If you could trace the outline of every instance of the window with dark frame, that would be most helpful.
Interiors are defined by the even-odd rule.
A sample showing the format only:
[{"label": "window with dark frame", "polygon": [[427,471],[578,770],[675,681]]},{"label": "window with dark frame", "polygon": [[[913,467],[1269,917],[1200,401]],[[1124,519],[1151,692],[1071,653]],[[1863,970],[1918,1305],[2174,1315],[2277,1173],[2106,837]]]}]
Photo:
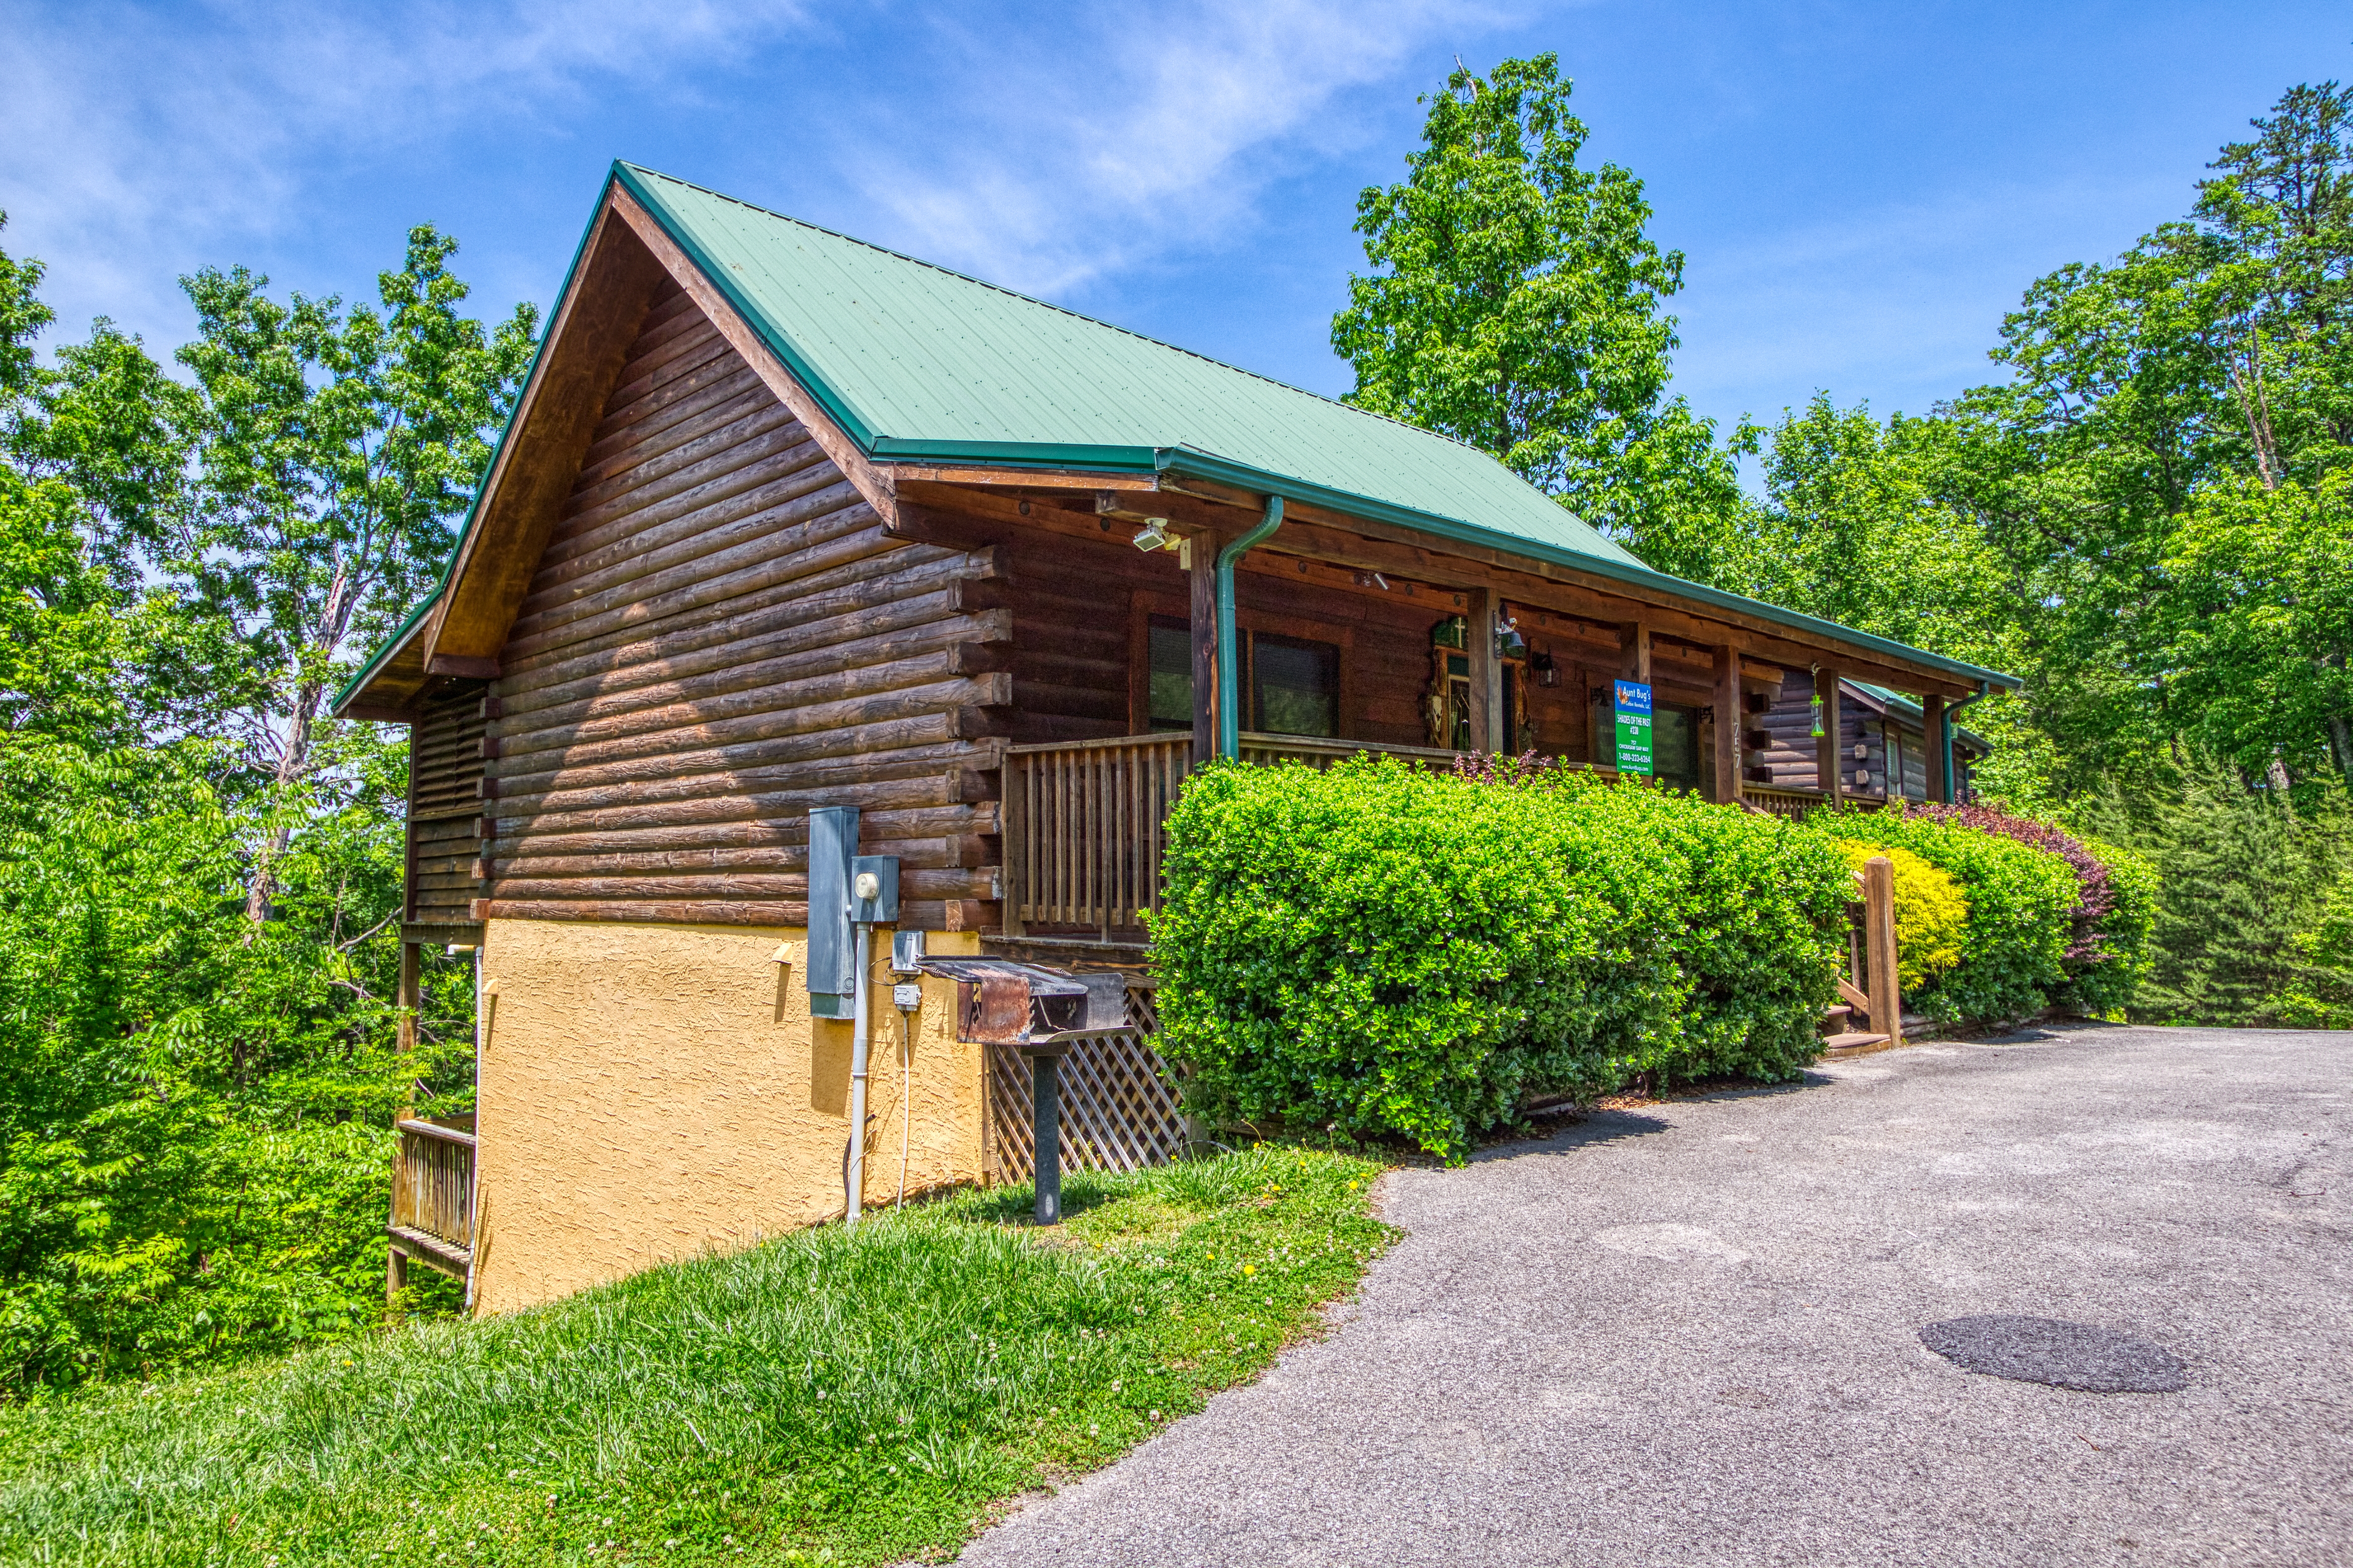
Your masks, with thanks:
[{"label": "window with dark frame", "polygon": [[[1251,693],[1249,728],[1264,732],[1324,737],[1337,736],[1339,648],[1337,645],[1245,630],[1239,653]],[[1191,629],[1187,620],[1155,616],[1147,624],[1149,668],[1146,718],[1150,731],[1190,731],[1194,716]]]},{"label": "window with dark frame", "polygon": [[1148,728],[1153,731],[1191,731],[1194,721],[1194,697],[1190,623],[1180,619],[1153,616],[1148,625],[1149,654]]},{"label": "window with dark frame", "polygon": [[1264,732],[1320,737],[1337,736],[1339,648],[1335,645],[1259,632],[1250,637],[1253,682],[1253,728]]}]

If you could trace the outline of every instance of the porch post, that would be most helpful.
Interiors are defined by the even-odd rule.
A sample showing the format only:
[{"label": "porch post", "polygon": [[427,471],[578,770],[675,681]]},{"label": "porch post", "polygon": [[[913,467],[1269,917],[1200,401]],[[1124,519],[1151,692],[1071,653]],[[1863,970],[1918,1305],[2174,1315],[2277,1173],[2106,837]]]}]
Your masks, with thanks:
[{"label": "porch post", "polygon": [[1217,754],[1217,672],[1216,556],[1222,542],[1216,533],[1203,533],[1192,539],[1189,616],[1190,620],[1193,707],[1193,766],[1203,766]]},{"label": "porch post", "polygon": [[416,1010],[419,1005],[421,988],[420,974],[420,948],[417,942],[405,941],[401,942],[396,1005],[402,1011],[396,1026],[396,1047],[403,1055],[414,1049],[417,1037]]},{"label": "porch post", "polygon": [[1951,798],[1947,779],[1948,739],[1946,700],[1939,694],[1928,694],[1923,698],[1926,797],[1929,803],[1950,804]]},{"label": "porch post", "polygon": [[1841,675],[1836,669],[1819,668],[1814,672],[1815,693],[1821,702],[1821,721],[1824,733],[1816,740],[1818,784],[1831,807],[1841,806],[1845,767],[1841,697]]},{"label": "porch post", "polygon": [[1497,598],[1493,589],[1472,589],[1467,595],[1467,648],[1471,689],[1470,740],[1472,752],[1488,752],[1498,750],[1503,742],[1501,667],[1496,649]]},{"label": "porch post", "polygon": [[1651,631],[1647,624],[1637,622],[1620,626],[1621,667],[1619,673],[1622,679],[1646,684],[1652,680],[1652,653]]},{"label": "porch post", "polygon": [[1737,802],[1741,796],[1740,738],[1745,719],[1738,649],[1728,647],[1713,648],[1715,728],[1713,752],[1714,800],[1721,805]]}]

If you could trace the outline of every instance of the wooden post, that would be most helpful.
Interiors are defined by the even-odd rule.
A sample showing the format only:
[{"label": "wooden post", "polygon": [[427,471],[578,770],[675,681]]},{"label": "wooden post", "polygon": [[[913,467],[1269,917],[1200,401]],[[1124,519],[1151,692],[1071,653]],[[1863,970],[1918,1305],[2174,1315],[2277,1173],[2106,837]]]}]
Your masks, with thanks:
[{"label": "wooden post", "polygon": [[397,1310],[399,1294],[407,1285],[407,1256],[397,1245],[390,1245],[388,1248],[385,1290],[387,1309]]},{"label": "wooden post", "polygon": [[1713,649],[1715,730],[1713,752],[1715,790],[1713,799],[1719,804],[1732,804],[1741,799],[1740,734],[1744,721],[1739,654],[1736,648],[1722,647]]},{"label": "wooden post", "polygon": [[1652,653],[1651,631],[1646,624],[1638,622],[1620,626],[1621,667],[1620,672],[1620,678],[1648,685],[1652,681]]},{"label": "wooden post", "polygon": [[1894,917],[1893,866],[1888,857],[1873,856],[1865,862],[1864,872],[1870,1032],[1884,1035],[1892,1045],[1901,1045],[1902,1005],[1897,975],[1897,955]]},{"label": "wooden post", "polygon": [[1469,663],[1471,701],[1470,728],[1471,749],[1477,752],[1492,752],[1502,745],[1505,728],[1502,715],[1501,663],[1497,656],[1496,637],[1498,601],[1492,589],[1472,589],[1467,595],[1466,652]]},{"label": "wooden post", "polygon": [[1221,541],[1215,533],[1201,533],[1191,538],[1190,607],[1193,704],[1193,764],[1198,768],[1215,757],[1217,749],[1217,673],[1215,562]]},{"label": "wooden post", "polygon": [[1929,803],[1950,804],[1951,796],[1947,784],[1946,735],[1947,723],[1946,700],[1941,695],[1930,694],[1923,699],[1926,796]]},{"label": "wooden post", "polygon": [[1818,785],[1833,809],[1842,805],[1846,766],[1843,742],[1840,673],[1834,669],[1818,668],[1814,673],[1815,693],[1821,702],[1821,722],[1824,733],[1816,740]]},{"label": "wooden post", "polygon": [[414,1049],[417,1037],[417,1011],[421,1003],[420,944],[405,941],[401,943],[396,994],[396,1005],[401,1011],[396,1028],[396,1048],[404,1054]]}]

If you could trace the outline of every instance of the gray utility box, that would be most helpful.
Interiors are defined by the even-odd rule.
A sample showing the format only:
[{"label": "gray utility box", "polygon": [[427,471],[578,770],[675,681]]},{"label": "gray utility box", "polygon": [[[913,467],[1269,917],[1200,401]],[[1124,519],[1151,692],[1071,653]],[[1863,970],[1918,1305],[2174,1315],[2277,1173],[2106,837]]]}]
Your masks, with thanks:
[{"label": "gray utility box", "polygon": [[813,1017],[848,1018],[853,1016],[858,984],[851,892],[860,831],[860,811],[853,807],[818,807],[809,812],[807,986]]}]

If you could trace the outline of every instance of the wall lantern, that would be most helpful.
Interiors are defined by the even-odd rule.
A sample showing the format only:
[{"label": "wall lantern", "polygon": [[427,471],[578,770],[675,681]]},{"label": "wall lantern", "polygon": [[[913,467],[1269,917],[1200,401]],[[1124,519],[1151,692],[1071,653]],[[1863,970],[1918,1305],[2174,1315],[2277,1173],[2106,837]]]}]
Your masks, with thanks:
[{"label": "wall lantern", "polygon": [[1560,684],[1560,669],[1548,650],[1535,653],[1530,662],[1530,667],[1535,673],[1537,684],[1542,687],[1554,688]]}]

